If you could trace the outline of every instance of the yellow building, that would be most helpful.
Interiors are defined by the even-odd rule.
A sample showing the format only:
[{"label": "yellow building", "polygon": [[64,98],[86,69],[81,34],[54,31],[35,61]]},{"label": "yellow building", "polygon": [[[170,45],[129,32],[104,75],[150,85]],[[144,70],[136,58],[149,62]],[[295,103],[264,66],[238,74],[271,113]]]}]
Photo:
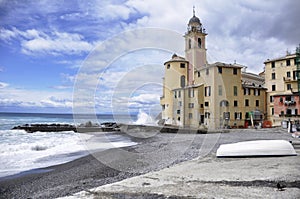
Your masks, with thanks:
[{"label": "yellow building", "polygon": [[236,64],[228,64],[217,62],[212,64],[208,64],[206,58],[206,38],[207,34],[201,23],[199,18],[194,15],[189,21],[187,31],[184,36],[185,38],[185,58],[174,54],[170,60],[164,63],[165,71],[165,76],[163,82],[163,95],[160,102],[162,107],[162,118],[166,124],[184,127],[197,128],[205,127],[211,129],[231,127],[243,127],[248,124],[252,124],[262,122],[266,113],[265,102],[266,90],[264,87],[264,78],[258,75],[245,72],[246,67]]},{"label": "yellow building", "polygon": [[297,68],[297,57],[298,59],[298,64],[300,64],[299,55],[300,53],[300,46],[294,54],[287,53],[286,56],[274,59],[269,59],[264,62],[265,66],[265,72],[266,88],[268,89],[267,96],[267,105],[268,119],[272,121],[274,126],[278,126],[282,124],[280,123],[285,120],[299,120],[299,111],[300,107],[299,98],[299,92],[300,80],[299,75],[300,65]]}]

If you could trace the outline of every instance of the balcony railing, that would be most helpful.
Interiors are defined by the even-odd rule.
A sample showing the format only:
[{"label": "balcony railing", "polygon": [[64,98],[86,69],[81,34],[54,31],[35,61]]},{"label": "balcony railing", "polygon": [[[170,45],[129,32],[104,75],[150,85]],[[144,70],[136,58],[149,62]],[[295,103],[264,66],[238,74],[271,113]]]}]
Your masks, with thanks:
[{"label": "balcony railing", "polygon": [[285,106],[292,106],[296,105],[296,101],[286,101],[284,102]]},{"label": "balcony railing", "polygon": [[290,82],[297,81],[297,77],[294,78],[290,77],[283,77],[283,80],[286,82]]}]

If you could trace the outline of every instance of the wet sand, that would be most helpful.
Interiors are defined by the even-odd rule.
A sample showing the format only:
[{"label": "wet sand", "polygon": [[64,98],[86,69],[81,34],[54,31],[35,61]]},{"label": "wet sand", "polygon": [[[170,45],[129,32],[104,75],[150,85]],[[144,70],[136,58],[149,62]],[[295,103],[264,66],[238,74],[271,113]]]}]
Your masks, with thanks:
[{"label": "wet sand", "polygon": [[[133,141],[138,142],[138,145],[123,148],[122,151],[127,153],[140,154],[137,160],[136,156],[124,156],[119,149],[111,149],[81,158],[65,164],[50,167],[40,170],[46,172],[35,172],[17,176],[15,178],[5,179],[0,181],[0,198],[52,198],[70,196],[82,191],[89,194],[93,188],[105,185],[104,187],[112,187],[111,183],[118,182],[126,179],[131,180],[133,176],[149,173],[152,175],[153,171],[158,172],[163,169],[181,168],[181,162],[189,161],[190,166],[197,164],[202,164],[208,168],[202,171],[209,175],[209,169],[212,165],[206,165],[206,161],[214,161],[218,165],[222,165],[225,161],[228,168],[237,162],[226,159],[219,159],[215,158],[215,154],[216,150],[220,144],[249,140],[262,139],[280,139],[300,141],[294,138],[284,130],[279,129],[241,130],[234,130],[229,133],[213,134],[170,134],[152,133],[149,138],[137,138],[131,137]],[[106,188],[105,189],[99,188],[99,193],[89,195],[98,198],[167,198],[170,191],[174,190],[179,189],[178,185],[173,187],[161,186],[159,193],[152,190],[159,190],[154,188],[152,182],[147,182],[130,191],[123,191]],[[222,179],[209,185],[211,179],[201,179],[200,175],[198,181],[208,181],[201,187],[209,190],[209,187],[218,185],[224,188],[240,187],[244,188],[252,187],[254,182],[258,183],[258,186],[274,186],[275,181],[271,179],[271,183],[265,180],[256,179],[254,174],[253,179],[249,182],[241,180],[231,180],[229,174]],[[289,181],[288,176],[287,179],[276,179],[291,186],[298,191],[300,187],[299,181]],[[299,160],[298,156],[289,160],[290,164],[286,167],[295,167],[294,162]],[[173,198],[184,198],[189,197],[182,194],[177,194],[173,191],[174,195]],[[274,161],[280,160],[278,164],[284,164],[284,157],[280,157]],[[161,182],[168,184],[164,180],[163,173],[161,173]],[[195,187],[201,188],[194,178]],[[249,163],[241,161],[239,164],[243,166]],[[146,137],[147,131],[138,137]],[[255,165],[255,157],[250,161]],[[257,165],[265,163],[263,161],[258,161]],[[105,165],[98,160],[104,160]],[[198,162],[193,162],[195,157]],[[228,182],[223,182],[226,177]]]}]

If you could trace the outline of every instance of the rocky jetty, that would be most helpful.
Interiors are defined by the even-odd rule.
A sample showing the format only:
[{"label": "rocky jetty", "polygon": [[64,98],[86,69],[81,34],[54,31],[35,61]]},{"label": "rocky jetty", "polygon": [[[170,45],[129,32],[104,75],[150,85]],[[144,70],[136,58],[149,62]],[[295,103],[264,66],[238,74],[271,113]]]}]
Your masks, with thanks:
[{"label": "rocky jetty", "polygon": [[36,131],[45,132],[51,132],[68,131],[72,131],[80,133],[95,132],[107,132],[120,131],[124,133],[128,133],[149,132],[172,133],[189,134],[206,134],[208,130],[204,129],[179,128],[174,126],[151,126],[145,125],[123,124],[118,124],[114,122],[107,122],[99,124],[88,121],[88,122],[79,125],[63,124],[59,124],[55,123],[51,124],[27,124],[19,126],[12,127],[13,130],[19,129],[24,130],[29,133],[38,132]]},{"label": "rocky jetty", "polygon": [[116,123],[110,122],[100,124],[91,123],[90,121],[84,124],[81,124],[77,126],[69,124],[61,124],[57,123],[49,124],[28,124],[16,126],[11,129],[14,130],[24,130],[29,133],[38,132],[36,131],[43,132],[53,132],[68,131],[72,131],[81,133],[90,132],[104,132],[115,131],[119,131],[119,127]]},{"label": "rocky jetty", "polygon": [[55,123],[51,124],[27,124],[19,126],[16,126],[11,129],[14,130],[24,130],[29,133],[38,132],[36,131],[45,132],[51,132],[68,131],[72,131],[77,132],[76,126],[68,124],[58,124]]}]

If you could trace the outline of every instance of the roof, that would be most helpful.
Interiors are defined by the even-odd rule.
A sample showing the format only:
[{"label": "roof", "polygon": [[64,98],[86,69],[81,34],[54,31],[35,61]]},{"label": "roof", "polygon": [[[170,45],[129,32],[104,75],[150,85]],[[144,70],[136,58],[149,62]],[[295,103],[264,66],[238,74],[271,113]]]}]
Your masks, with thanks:
[{"label": "roof", "polygon": [[182,88],[176,88],[171,91],[174,91],[186,89],[193,88],[197,88],[204,85],[203,83],[199,84],[188,85]]},{"label": "roof", "polygon": [[286,93],[271,95],[275,97],[286,96],[299,96],[299,93],[298,92],[294,92],[292,93]]},{"label": "roof", "polygon": [[263,85],[259,85],[253,84],[255,85],[251,84],[242,84],[242,87],[245,88],[252,88],[266,90],[268,89],[262,86]]},{"label": "roof", "polygon": [[174,53],[172,56],[172,58],[164,63],[164,65],[169,62],[188,62],[184,57],[178,56],[178,55]]},{"label": "roof", "polygon": [[244,67],[238,64],[229,64],[220,62],[216,62],[212,64],[209,65],[212,66],[222,67],[233,68],[242,68]]},{"label": "roof", "polygon": [[294,54],[289,54],[285,56],[280,57],[272,59],[267,59],[264,63],[264,64],[276,61],[279,61],[289,59],[297,57],[296,56],[295,52]]},{"label": "roof", "polygon": [[189,21],[189,25],[192,23],[196,23],[201,24],[200,19],[194,15]]},{"label": "roof", "polygon": [[201,25],[200,19],[199,18],[195,16],[195,7],[193,7],[193,16],[189,21],[189,25],[192,23],[199,23],[197,24]]},{"label": "roof", "polygon": [[204,67],[199,69],[197,68],[196,67],[194,72],[198,72],[202,70],[204,70],[211,67],[217,67],[232,68],[243,68],[244,66],[237,64],[228,64],[220,62],[216,62],[212,64],[208,64]]},{"label": "roof", "polygon": [[245,77],[249,77],[257,79],[259,81],[264,81],[264,78],[259,75],[252,73],[246,72],[242,72],[242,76]]}]

